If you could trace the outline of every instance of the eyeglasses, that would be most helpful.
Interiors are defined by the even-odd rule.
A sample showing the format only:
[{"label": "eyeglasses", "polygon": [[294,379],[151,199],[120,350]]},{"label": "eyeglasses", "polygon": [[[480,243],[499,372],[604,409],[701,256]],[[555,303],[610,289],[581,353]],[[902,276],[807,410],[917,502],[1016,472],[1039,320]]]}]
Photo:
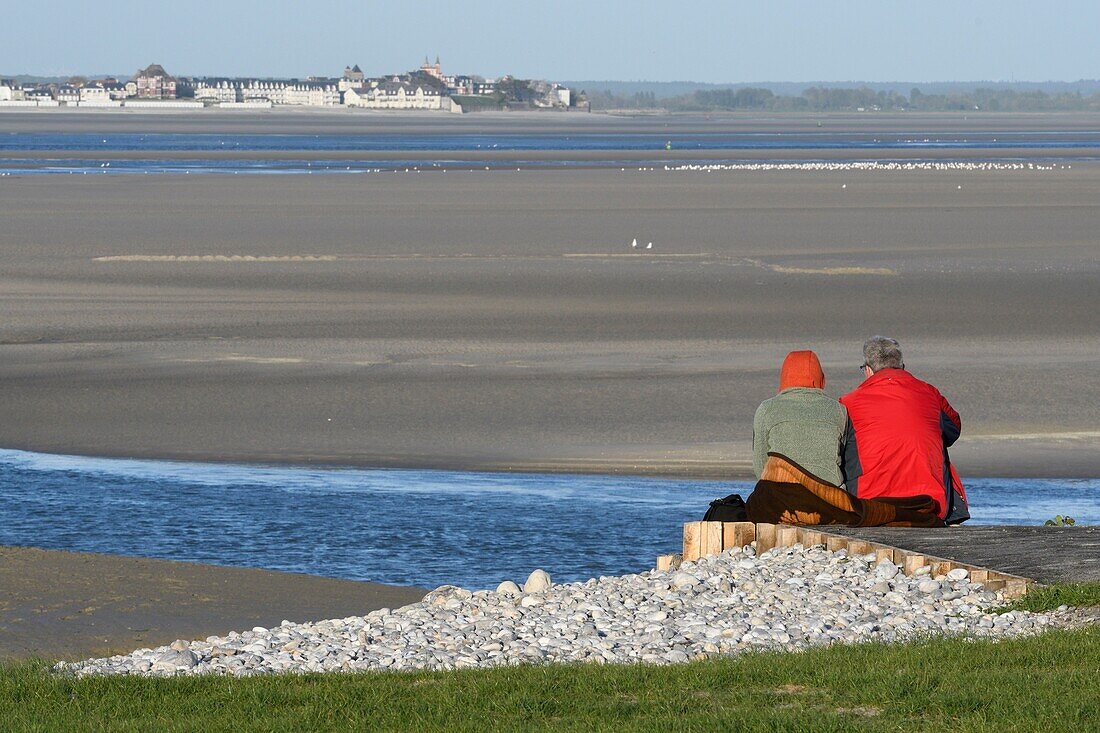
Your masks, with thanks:
[{"label": "eyeglasses", "polygon": [[858,369],[862,374],[864,371],[868,366],[865,362],[858,367]]}]

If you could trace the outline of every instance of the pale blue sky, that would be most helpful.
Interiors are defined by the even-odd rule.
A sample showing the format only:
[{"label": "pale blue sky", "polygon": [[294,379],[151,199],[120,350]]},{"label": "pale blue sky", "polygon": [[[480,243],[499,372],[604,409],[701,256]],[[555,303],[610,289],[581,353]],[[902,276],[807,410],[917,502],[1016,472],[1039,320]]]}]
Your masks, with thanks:
[{"label": "pale blue sky", "polygon": [[177,75],[338,75],[347,63],[359,63],[368,74],[412,69],[427,55],[441,55],[445,71],[544,78],[727,82],[776,81],[832,81],[1071,80],[1100,77],[1100,3],[1095,0],[1049,0],[1041,3],[1012,0],[793,0],[646,2],[559,0],[555,2],[472,0],[449,2],[351,2],[328,0],[259,2],[239,0],[158,1],[14,0],[0,14],[0,74],[129,73],[155,60]]}]

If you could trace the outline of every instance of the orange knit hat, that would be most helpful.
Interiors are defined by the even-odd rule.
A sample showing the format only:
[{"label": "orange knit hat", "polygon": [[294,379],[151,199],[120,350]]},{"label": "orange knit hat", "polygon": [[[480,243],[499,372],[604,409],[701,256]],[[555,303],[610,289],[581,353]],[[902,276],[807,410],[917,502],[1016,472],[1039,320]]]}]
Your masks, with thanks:
[{"label": "orange knit hat", "polygon": [[794,387],[825,389],[825,378],[818,357],[813,351],[806,350],[802,351],[792,351],[786,357],[781,368],[779,392]]}]

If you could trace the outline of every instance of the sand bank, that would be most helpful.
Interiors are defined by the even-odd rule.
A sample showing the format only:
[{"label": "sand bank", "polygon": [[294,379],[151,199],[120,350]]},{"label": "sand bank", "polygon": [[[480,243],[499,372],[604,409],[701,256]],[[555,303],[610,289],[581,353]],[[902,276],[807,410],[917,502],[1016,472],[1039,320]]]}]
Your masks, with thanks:
[{"label": "sand bank", "polygon": [[[946,161],[1027,160],[1036,158],[1034,149],[1013,147],[985,148],[972,147],[943,149],[931,148],[877,148],[872,150],[808,148],[772,149],[682,149],[666,150],[657,142],[652,150],[446,150],[424,151],[358,150],[202,150],[198,151],[160,150],[24,150],[0,151],[0,169],[20,166],[23,160],[73,161],[78,160],[112,161],[141,160],[185,161],[189,160],[230,161],[283,161],[344,162],[366,161],[380,163],[437,164],[442,171],[478,167],[513,167],[525,164],[547,165],[568,162],[571,168],[619,168],[630,163],[674,166],[687,163],[713,163],[748,161],[770,161],[931,160]],[[1044,162],[1065,160],[1069,162],[1098,151],[1076,148],[1046,148],[1041,157]]]},{"label": "sand bank", "polygon": [[535,112],[482,113],[459,115],[418,112],[288,108],[258,111],[205,109],[192,111],[98,110],[60,108],[32,110],[0,109],[0,132],[109,132],[166,133],[298,134],[437,134],[468,132],[474,134],[527,134],[589,132],[605,134],[693,134],[762,132],[809,133],[838,132],[873,137],[893,133],[913,133],[921,136],[954,133],[996,133],[1041,130],[1051,131],[1094,132],[1100,129],[1100,112],[1035,113],[820,113],[732,113],[649,115]]},{"label": "sand bank", "polygon": [[[1094,377],[1100,345],[1100,246],[1096,237],[1100,165],[1045,172],[669,174],[593,170],[422,176],[93,176],[5,178],[0,199],[0,406],[0,446],[61,453],[344,464],[745,476],[753,409],[776,388],[778,364],[790,348],[818,349],[835,396],[855,387],[862,339],[881,331],[901,338],[912,371],[938,385],[963,414],[964,438],[952,455],[965,474],[1100,476],[1100,383]],[[649,255],[630,249],[634,237],[655,244]]]},{"label": "sand bank", "polygon": [[245,630],[258,626],[271,627],[284,620],[301,621],[361,615],[382,607],[397,607],[420,600],[426,590],[270,571],[107,555],[0,546],[0,659],[33,656],[71,660],[97,654],[108,655],[139,647],[164,645],[178,638],[200,638],[232,629]]}]

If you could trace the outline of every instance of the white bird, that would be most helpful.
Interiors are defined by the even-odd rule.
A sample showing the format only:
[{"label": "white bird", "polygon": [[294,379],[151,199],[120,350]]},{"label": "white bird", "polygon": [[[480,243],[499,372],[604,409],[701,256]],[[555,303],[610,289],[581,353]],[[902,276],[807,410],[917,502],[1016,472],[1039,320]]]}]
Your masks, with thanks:
[{"label": "white bird", "polygon": [[653,246],[653,242],[649,242],[646,247],[647,250],[651,250]]},{"label": "white bird", "polygon": [[631,248],[636,248],[638,246],[638,242],[636,238],[634,238],[631,245],[633,247]]}]

